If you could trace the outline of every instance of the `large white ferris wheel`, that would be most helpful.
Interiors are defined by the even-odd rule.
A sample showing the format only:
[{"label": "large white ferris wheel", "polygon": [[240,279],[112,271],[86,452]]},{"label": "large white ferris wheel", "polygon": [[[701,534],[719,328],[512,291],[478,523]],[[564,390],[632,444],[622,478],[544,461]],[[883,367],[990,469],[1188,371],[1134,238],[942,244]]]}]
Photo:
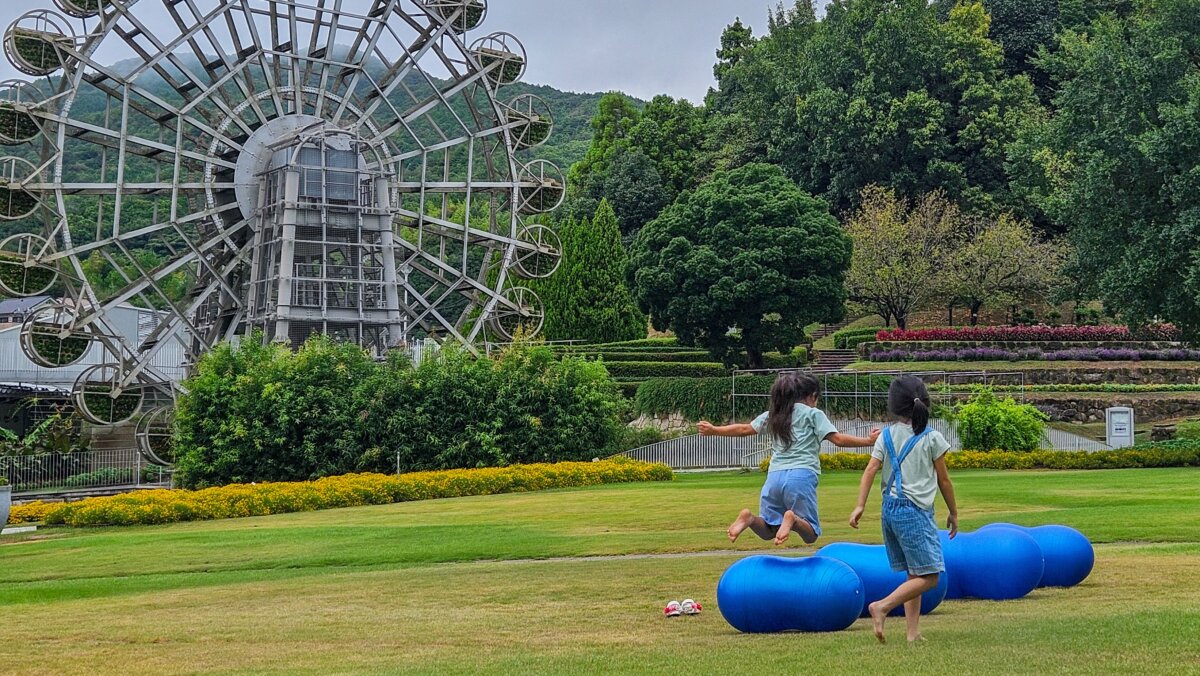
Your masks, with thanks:
[{"label": "large white ferris wheel", "polygon": [[[220,341],[261,329],[267,339],[297,345],[317,331],[381,352],[404,341],[429,337],[475,345],[489,336],[505,339],[541,328],[542,304],[520,280],[549,276],[558,265],[560,245],[553,231],[536,221],[563,201],[564,185],[557,167],[525,156],[548,138],[554,122],[545,102],[532,95],[504,97],[504,88],[522,78],[527,59],[520,41],[505,32],[474,36],[486,17],[486,0],[54,0],[58,10],[36,9],[17,19],[3,36],[6,56],[31,79],[0,82],[0,200],[0,219],[36,224],[0,243],[0,290],[22,297],[52,292],[63,298],[32,315],[22,329],[22,347],[32,360],[48,368],[71,365],[99,342],[108,362],[84,371],[74,389],[79,411],[97,425],[124,422],[171,393],[171,385],[153,366],[155,356],[174,340],[192,362]],[[123,337],[110,322],[116,307],[129,304],[158,309],[161,320],[136,342]]]}]

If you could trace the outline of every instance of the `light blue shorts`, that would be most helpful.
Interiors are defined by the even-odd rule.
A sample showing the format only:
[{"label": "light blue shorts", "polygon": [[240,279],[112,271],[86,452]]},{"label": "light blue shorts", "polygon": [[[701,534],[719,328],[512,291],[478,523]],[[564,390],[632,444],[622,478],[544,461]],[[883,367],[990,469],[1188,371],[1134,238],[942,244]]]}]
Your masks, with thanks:
[{"label": "light blue shorts", "polygon": [[906,572],[912,575],[921,576],[944,572],[945,568],[941,544],[933,513],[917,506],[907,499],[885,496],[882,515],[882,529],[885,547],[892,570],[898,572]]},{"label": "light blue shorts", "polygon": [[808,469],[775,470],[769,472],[760,494],[760,515],[769,526],[776,527],[782,523],[784,513],[790,509],[795,515],[807,520],[817,535],[821,534],[817,505],[817,490],[819,475]]}]

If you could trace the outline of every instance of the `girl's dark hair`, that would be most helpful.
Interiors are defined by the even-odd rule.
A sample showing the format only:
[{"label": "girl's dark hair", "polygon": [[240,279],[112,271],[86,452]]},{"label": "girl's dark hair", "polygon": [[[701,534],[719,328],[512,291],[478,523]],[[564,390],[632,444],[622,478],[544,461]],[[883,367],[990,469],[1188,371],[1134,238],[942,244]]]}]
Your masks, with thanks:
[{"label": "girl's dark hair", "polygon": [[784,373],[777,378],[770,391],[770,405],[767,424],[770,436],[786,445],[793,442],[792,416],[795,404],[819,392],[820,386],[817,380],[811,376],[797,373]]},{"label": "girl's dark hair", "polygon": [[889,388],[888,401],[889,412],[894,416],[911,420],[914,434],[920,434],[927,428],[930,414],[931,402],[925,383],[919,378],[909,375],[904,375],[893,380]]}]

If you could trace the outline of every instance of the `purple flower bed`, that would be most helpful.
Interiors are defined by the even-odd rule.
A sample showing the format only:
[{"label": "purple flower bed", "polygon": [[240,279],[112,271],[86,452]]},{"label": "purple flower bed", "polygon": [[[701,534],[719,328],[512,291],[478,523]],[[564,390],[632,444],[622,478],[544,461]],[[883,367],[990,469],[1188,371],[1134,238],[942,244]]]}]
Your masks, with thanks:
[{"label": "purple flower bed", "polygon": [[1135,349],[1082,348],[1048,351],[1032,348],[1013,350],[997,348],[971,348],[963,349],[925,350],[913,351],[898,349],[874,350],[870,355],[871,362],[920,362],[943,361],[1088,361],[1092,362],[1111,361],[1200,361],[1200,350],[1184,349],[1139,350]]}]

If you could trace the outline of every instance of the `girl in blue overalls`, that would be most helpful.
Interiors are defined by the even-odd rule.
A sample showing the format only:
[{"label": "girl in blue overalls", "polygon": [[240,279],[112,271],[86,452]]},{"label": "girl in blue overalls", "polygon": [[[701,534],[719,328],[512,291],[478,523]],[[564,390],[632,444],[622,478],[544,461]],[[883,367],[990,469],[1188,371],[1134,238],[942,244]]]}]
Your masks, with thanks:
[{"label": "girl in blue overalls", "polygon": [[857,505],[850,518],[850,526],[858,528],[874,476],[882,468],[882,530],[888,558],[893,570],[907,573],[909,578],[887,597],[868,606],[877,639],[885,643],[884,622],[890,611],[903,604],[907,625],[907,637],[910,642],[922,641],[919,629],[921,595],[937,586],[939,575],[945,570],[940,540],[934,517],[934,502],[937,492],[941,492],[949,512],[947,523],[951,539],[957,535],[957,507],[944,456],[950,446],[940,433],[927,427],[931,403],[925,384],[916,376],[901,376],[891,383],[888,400],[889,413],[900,422],[885,429],[873,449],[871,459],[861,479]]}]

